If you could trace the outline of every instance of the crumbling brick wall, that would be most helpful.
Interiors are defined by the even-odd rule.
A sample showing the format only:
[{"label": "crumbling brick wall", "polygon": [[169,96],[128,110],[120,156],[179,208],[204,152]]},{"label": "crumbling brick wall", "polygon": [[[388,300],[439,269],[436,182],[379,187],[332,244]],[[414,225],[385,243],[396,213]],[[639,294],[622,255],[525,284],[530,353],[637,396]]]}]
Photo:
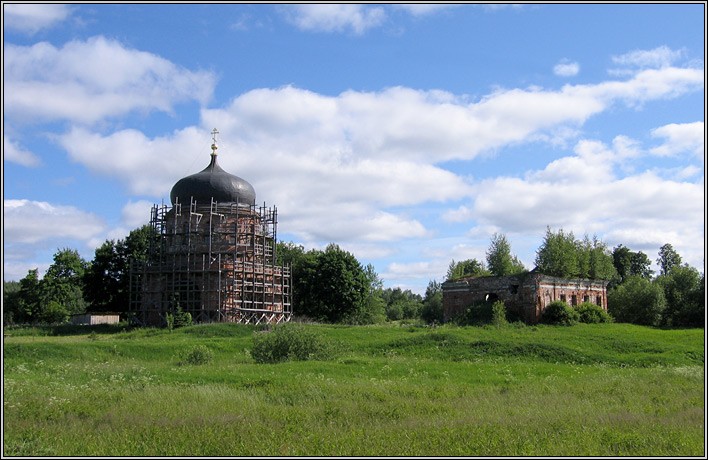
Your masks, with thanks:
[{"label": "crumbling brick wall", "polygon": [[488,302],[499,300],[503,301],[508,310],[528,323],[533,324],[538,322],[547,305],[556,300],[566,301],[570,305],[576,305],[582,302],[593,302],[607,311],[606,287],[608,282],[600,280],[570,279],[554,277],[535,272],[523,273],[525,274],[497,277],[470,277],[443,283],[443,311],[444,321],[449,321],[464,312],[466,308],[475,303]]}]

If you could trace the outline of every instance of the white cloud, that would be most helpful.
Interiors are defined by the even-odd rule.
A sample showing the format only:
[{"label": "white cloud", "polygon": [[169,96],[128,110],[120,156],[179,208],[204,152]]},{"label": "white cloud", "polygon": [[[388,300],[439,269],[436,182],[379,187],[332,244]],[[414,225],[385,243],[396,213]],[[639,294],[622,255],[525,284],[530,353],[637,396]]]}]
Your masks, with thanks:
[{"label": "white cloud", "polygon": [[19,164],[28,167],[35,167],[41,165],[41,160],[36,155],[29,151],[23,149],[17,144],[11,141],[7,136],[3,135],[3,156],[5,160]]},{"label": "white cloud", "polygon": [[440,4],[430,3],[410,3],[408,4],[398,4],[392,5],[394,8],[406,11],[413,16],[418,17],[424,16],[436,13],[442,10],[459,7],[461,5],[438,3]]},{"label": "white cloud", "polygon": [[442,219],[447,222],[464,222],[470,220],[474,217],[474,212],[469,206],[462,205],[456,209],[448,210],[443,213]]},{"label": "white cloud", "polygon": [[82,128],[73,128],[67,133],[59,137],[59,143],[69,154],[72,159],[83,164],[95,172],[118,179],[125,183],[132,193],[160,197],[169,196],[169,191],[176,181],[185,176],[197,172],[205,167],[198,159],[203,158],[208,159],[209,144],[203,141],[210,138],[207,130],[201,131],[196,128],[187,128],[168,136],[149,139],[142,132],[134,130],[123,130],[105,137]]},{"label": "white cloud", "polygon": [[24,200],[4,200],[3,218],[5,242],[10,244],[19,243],[35,243],[47,240],[66,238],[85,241],[105,230],[105,224],[98,216],[78,209],[72,206],[55,205],[47,202],[32,201]]},{"label": "white cloud", "polygon": [[[415,215],[406,215],[406,208],[427,203],[455,202],[473,194],[475,189],[463,178],[436,165],[453,158],[466,160],[508,145],[538,139],[544,132],[551,136],[565,125],[577,125],[619,101],[632,104],[674,96],[703,86],[703,74],[697,70],[670,68],[641,72],[629,80],[563,87],[560,91],[522,90],[499,90],[476,102],[442,91],[421,91],[398,87],[376,92],[347,91],[337,96],[327,96],[292,87],[252,90],[235,98],[226,108],[201,110],[202,124],[152,139],[137,131],[125,130],[104,136],[76,127],[60,138],[60,143],[73,159],[94,171],[122,180],[133,193],[164,198],[178,179],[201,170],[209,162],[209,131],[216,126],[221,131],[219,161],[224,169],[253,183],[259,200],[278,205],[283,228],[312,244],[324,241],[373,243],[406,238],[429,238],[430,232]],[[467,215],[481,215],[491,222],[496,219],[516,229],[529,219],[543,229],[547,223],[574,221],[585,209],[583,186],[611,202],[611,196],[601,193],[603,181],[615,181],[609,164],[638,155],[632,140],[619,136],[610,148],[588,142],[578,143],[575,156],[560,159],[524,179],[500,178],[488,187],[497,191],[478,192],[474,207],[444,214],[447,221],[460,221]],[[520,212],[495,214],[505,204]],[[549,212],[548,199],[555,203]],[[582,222],[592,224],[590,217]]]},{"label": "white cloud", "polygon": [[483,181],[478,186],[473,205],[464,211],[466,215],[485,225],[493,225],[511,232],[537,232],[541,234],[546,226],[574,231],[577,237],[585,233],[603,235],[606,242],[613,246],[621,243],[636,250],[655,251],[663,244],[669,242],[692,255],[690,262],[699,266],[702,262],[695,256],[703,253],[703,241],[704,219],[703,210],[704,188],[702,183],[684,182],[679,179],[664,179],[649,171],[619,179],[614,173],[611,167],[640,154],[636,143],[624,137],[618,137],[610,148],[596,141],[581,141],[576,147],[576,155],[554,160],[545,169],[527,173],[525,178],[499,177]]},{"label": "white cloud", "polygon": [[648,68],[661,68],[670,66],[683,56],[683,51],[679,50],[673,50],[664,45],[651,50],[635,50],[631,52],[617,56],[612,56],[612,61],[616,64],[627,67]]},{"label": "white cloud", "polygon": [[124,230],[110,230],[100,216],[74,207],[24,199],[4,200],[3,213],[4,238],[3,243],[3,275],[6,280],[18,280],[24,277],[29,269],[38,268],[40,277],[45,273],[50,263],[52,255],[57,250],[67,247],[75,248],[85,260],[92,260],[95,248],[104,242],[106,237],[120,234],[122,239],[128,233]]},{"label": "white cloud", "polygon": [[5,45],[4,72],[5,81],[6,115],[27,121],[46,120],[67,120],[84,123],[94,123],[106,118],[125,115],[131,112],[146,112],[155,110],[171,112],[173,105],[181,101],[194,100],[205,103],[211,98],[216,78],[211,72],[187,70],[151,53],[129,49],[118,42],[99,36],[83,41],[71,41],[59,49],[44,41],[31,46]]},{"label": "white cloud", "polygon": [[692,122],[694,123],[676,124],[670,124],[654,129],[651,133],[653,137],[662,138],[666,139],[662,145],[651,149],[651,153],[660,156],[672,156],[687,152],[695,155],[703,160],[705,153],[705,134],[704,122]]},{"label": "white cloud", "polygon": [[443,261],[417,261],[419,262],[403,263],[394,262],[388,265],[385,272],[380,275],[383,279],[431,279],[431,273],[445,273],[447,269],[447,264]]},{"label": "white cloud", "polygon": [[[130,201],[123,206],[122,213],[122,221],[129,227],[133,229],[149,223],[150,219],[150,212],[154,204],[154,203],[144,200],[139,200],[137,201]],[[125,232],[126,237],[128,232]]]},{"label": "white cloud", "polygon": [[70,15],[71,11],[69,5],[51,4],[15,4],[9,3],[3,5],[3,24],[5,28],[19,31],[30,35],[34,34],[40,30],[50,27],[64,20]]},{"label": "white cloud", "polygon": [[10,260],[6,258],[3,262],[3,281],[18,281],[27,276],[29,270],[37,269],[40,280],[46,272],[50,265],[50,263],[45,261],[39,262],[33,262],[26,259],[14,259]]},{"label": "white cloud", "polygon": [[382,24],[386,17],[384,9],[380,7],[374,7],[367,5],[345,4],[303,4],[289,6],[286,11],[289,20],[300,29],[312,31],[337,32],[350,30],[357,34],[362,34],[368,29]]},{"label": "white cloud", "polygon": [[577,62],[570,62],[566,60],[563,60],[554,66],[553,71],[555,75],[565,77],[570,77],[575,76],[579,73],[580,67]]}]

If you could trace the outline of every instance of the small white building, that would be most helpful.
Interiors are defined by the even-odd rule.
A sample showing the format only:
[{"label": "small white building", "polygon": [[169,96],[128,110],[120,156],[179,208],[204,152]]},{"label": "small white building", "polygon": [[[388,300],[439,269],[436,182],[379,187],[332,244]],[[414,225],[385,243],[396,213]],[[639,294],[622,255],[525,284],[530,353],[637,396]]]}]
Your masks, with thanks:
[{"label": "small white building", "polygon": [[117,314],[106,314],[86,313],[88,314],[72,315],[71,320],[71,324],[78,325],[87,325],[110,324],[117,324],[120,320],[120,316]]}]

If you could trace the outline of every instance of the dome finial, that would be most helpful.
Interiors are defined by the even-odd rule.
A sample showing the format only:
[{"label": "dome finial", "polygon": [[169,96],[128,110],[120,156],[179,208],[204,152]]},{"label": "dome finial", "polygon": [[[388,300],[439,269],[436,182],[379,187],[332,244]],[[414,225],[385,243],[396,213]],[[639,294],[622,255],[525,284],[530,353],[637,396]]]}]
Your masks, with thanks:
[{"label": "dome finial", "polygon": [[216,151],[218,147],[217,145],[216,138],[217,134],[219,134],[219,131],[215,128],[211,131],[212,135],[213,142],[211,146],[212,151],[211,155],[216,157]]}]

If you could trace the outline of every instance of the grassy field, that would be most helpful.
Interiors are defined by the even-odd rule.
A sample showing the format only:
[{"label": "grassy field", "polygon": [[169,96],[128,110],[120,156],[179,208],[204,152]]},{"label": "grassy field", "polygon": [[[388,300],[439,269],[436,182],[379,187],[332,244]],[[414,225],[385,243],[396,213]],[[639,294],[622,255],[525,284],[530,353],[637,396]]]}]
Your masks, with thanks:
[{"label": "grassy field", "polygon": [[[357,326],[306,325],[330,345],[334,353],[327,360],[256,364],[252,357],[254,327],[219,324],[168,330],[110,327],[6,329],[4,341],[4,456],[584,456],[704,456],[704,329],[664,330],[621,324],[578,325],[571,327],[428,327],[412,325]],[[214,360],[200,365],[184,363],[184,353],[199,345],[209,348]]]}]

